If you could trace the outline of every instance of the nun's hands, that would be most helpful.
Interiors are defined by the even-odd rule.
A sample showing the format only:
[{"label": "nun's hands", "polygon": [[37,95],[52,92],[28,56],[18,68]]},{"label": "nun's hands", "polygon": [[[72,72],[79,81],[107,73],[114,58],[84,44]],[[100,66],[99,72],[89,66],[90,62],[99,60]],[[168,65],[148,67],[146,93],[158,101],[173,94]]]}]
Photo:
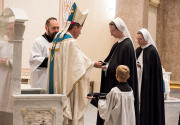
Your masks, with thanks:
[{"label": "nun's hands", "polygon": [[139,63],[137,63],[137,65],[140,69],[141,68],[141,64]]},{"label": "nun's hands", "polygon": [[103,68],[101,69],[106,70],[107,68],[107,66],[105,65],[101,67]]}]

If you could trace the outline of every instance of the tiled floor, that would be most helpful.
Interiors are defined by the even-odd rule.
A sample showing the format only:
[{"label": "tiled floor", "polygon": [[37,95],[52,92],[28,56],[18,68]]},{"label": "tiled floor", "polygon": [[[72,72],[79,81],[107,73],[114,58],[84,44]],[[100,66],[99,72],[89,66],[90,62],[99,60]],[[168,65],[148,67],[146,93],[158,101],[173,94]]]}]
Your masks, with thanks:
[{"label": "tiled floor", "polygon": [[84,125],[96,125],[97,112],[97,108],[92,105],[89,103],[88,108],[85,114],[84,119]]},{"label": "tiled floor", "polygon": [[165,106],[165,115],[166,125],[178,125],[178,122],[180,110],[180,103],[166,103]]},{"label": "tiled floor", "polygon": [[[166,125],[178,125],[178,122],[180,110],[180,101],[178,102],[165,102],[165,115]],[[85,118],[84,125],[96,125],[97,109],[98,108],[96,108],[89,103],[88,108],[85,114]],[[179,98],[180,100],[180,90],[173,90],[175,91],[171,91],[170,96],[171,97]]]},{"label": "tiled floor", "polygon": [[166,125],[178,125],[179,116],[180,110],[180,90],[171,89],[170,96],[171,97],[175,97],[170,99],[174,99],[174,98],[177,100],[173,100],[170,102],[165,102],[165,115]]}]

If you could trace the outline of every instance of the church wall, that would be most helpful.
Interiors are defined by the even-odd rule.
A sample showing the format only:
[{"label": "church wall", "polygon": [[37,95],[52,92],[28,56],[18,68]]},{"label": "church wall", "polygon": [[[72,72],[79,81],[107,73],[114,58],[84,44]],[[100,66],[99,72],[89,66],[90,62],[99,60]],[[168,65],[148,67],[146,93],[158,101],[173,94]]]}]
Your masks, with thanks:
[{"label": "church wall", "polygon": [[179,54],[180,56],[179,46],[180,48],[180,13],[179,15],[180,9],[180,1],[178,0],[170,0],[172,1],[166,0],[161,0],[161,3],[158,9],[158,14],[157,33],[157,38],[158,48],[160,48],[160,53],[161,61],[163,66],[167,72],[172,72],[171,78],[171,82],[176,82],[180,83],[180,64],[179,66],[180,59]]},{"label": "church wall", "polygon": [[17,8],[21,8],[26,12],[29,19],[25,24],[26,25],[26,29],[25,29],[23,45],[22,52],[22,68],[29,68],[29,55],[32,44],[35,39],[41,35],[45,33],[45,24],[46,20],[50,17],[56,17],[58,20],[59,12],[59,1],[57,0],[50,0],[52,1],[46,0],[34,0],[36,1],[28,0],[3,0],[4,2],[4,8],[8,7]]},{"label": "church wall", "polygon": [[[100,60],[104,61],[104,60],[108,55],[111,48],[114,43],[114,40],[109,31],[109,22],[113,19],[115,14],[113,11],[114,10],[107,11],[107,9],[111,7],[113,8],[113,0],[75,0],[76,3],[81,11],[85,11],[88,7],[89,11],[89,13],[86,20],[84,25],[82,29],[81,35],[78,37],[77,41],[80,48],[85,55],[93,61],[100,61]],[[101,74],[101,69],[99,69],[93,68],[90,75],[90,81],[95,81],[94,86],[94,90],[95,92],[99,92],[100,88]]]},{"label": "church wall", "polygon": [[116,17],[120,17],[125,23],[130,33],[134,44],[136,49],[139,46],[136,40],[136,33],[142,28],[148,28],[148,17],[149,1],[147,0],[116,0]]}]

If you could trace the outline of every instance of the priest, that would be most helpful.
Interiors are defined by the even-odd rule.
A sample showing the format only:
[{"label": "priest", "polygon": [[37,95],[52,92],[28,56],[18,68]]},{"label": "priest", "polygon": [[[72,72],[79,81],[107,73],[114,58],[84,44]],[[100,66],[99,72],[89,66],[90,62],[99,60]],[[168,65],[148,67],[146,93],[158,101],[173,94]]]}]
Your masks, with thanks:
[{"label": "priest", "polygon": [[[101,81],[101,85],[100,92],[103,93],[109,93],[112,88],[118,85],[118,81],[117,81],[115,76],[116,72],[116,68],[120,65],[125,65],[129,67],[130,71],[130,76],[131,76],[127,81],[133,90],[135,100],[134,103],[135,107],[136,125],[139,125],[139,109],[138,90],[137,71],[136,61],[135,52],[134,46],[132,41],[131,36],[124,22],[121,18],[117,17],[117,18],[113,20],[109,23],[109,27],[111,35],[119,40],[115,43],[110,51],[110,52],[106,59],[104,60],[108,65],[101,67],[103,68],[102,72]],[[97,121],[97,125],[104,125],[104,120],[100,118],[100,117],[98,112]]]},{"label": "priest", "polygon": [[139,93],[140,115],[140,124],[143,125],[165,125],[164,103],[163,83],[163,79],[161,63],[159,56],[159,54],[155,44],[150,34],[147,30],[148,29],[142,28],[144,29],[139,30],[136,37],[139,45],[141,46],[136,49],[136,53],[138,70]]},{"label": "priest", "polygon": [[52,47],[50,49],[50,53],[48,65],[48,78],[47,93],[52,94],[62,94],[67,96],[67,101],[63,103],[62,102],[63,108],[63,114],[64,118],[63,125],[83,125],[84,123],[84,115],[86,111],[88,105],[88,101],[85,97],[89,92],[89,76],[90,72],[93,67],[99,68],[103,67],[101,62],[94,62],[92,61],[83,54],[78,45],[76,40],[81,33],[81,30],[87,16],[88,12],[88,10],[83,13],[79,10],[75,2],[72,6],[67,22],[63,30],[58,33],[52,43]]},{"label": "priest", "polygon": [[59,31],[59,25],[57,19],[53,17],[50,18],[46,20],[45,26],[46,32],[42,35],[35,39],[35,40],[32,45],[29,58],[30,69],[30,73],[31,87],[34,88],[41,88],[46,89],[47,81],[47,67],[49,52],[49,47],[50,47],[55,36]]}]

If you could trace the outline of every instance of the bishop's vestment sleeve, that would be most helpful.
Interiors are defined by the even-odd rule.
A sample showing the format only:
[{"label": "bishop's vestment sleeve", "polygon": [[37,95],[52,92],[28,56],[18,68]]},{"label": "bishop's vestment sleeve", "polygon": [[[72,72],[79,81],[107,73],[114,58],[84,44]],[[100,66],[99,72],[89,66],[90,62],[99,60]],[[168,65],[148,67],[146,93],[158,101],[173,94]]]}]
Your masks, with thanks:
[{"label": "bishop's vestment sleeve", "polygon": [[98,104],[98,108],[100,116],[100,117],[106,121],[110,121],[109,120],[111,113],[111,112],[115,106],[117,102],[117,100],[115,98],[115,93],[113,91],[109,91],[111,92],[107,94],[106,99],[107,100],[101,99],[99,99]]}]

